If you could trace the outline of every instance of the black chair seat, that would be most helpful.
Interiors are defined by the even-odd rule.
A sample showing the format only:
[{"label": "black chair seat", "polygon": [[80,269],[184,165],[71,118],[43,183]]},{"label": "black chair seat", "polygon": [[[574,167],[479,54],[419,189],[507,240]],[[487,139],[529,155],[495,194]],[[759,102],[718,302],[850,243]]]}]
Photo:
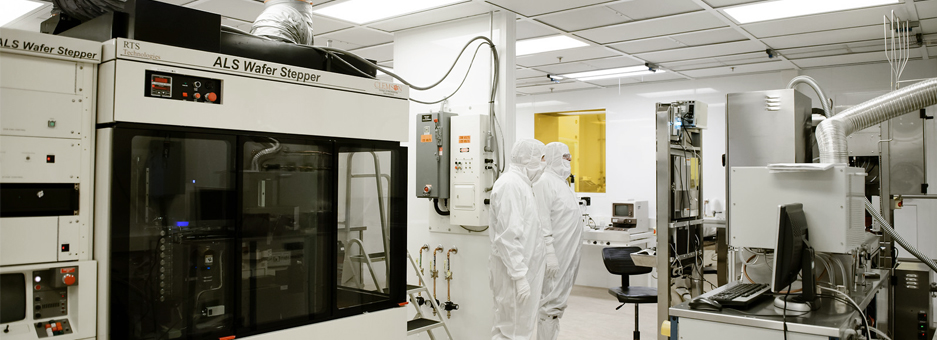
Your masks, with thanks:
[{"label": "black chair seat", "polygon": [[608,292],[615,297],[622,303],[633,303],[637,304],[646,303],[658,303],[657,288],[649,287],[632,286],[630,287],[617,287],[609,288]]}]

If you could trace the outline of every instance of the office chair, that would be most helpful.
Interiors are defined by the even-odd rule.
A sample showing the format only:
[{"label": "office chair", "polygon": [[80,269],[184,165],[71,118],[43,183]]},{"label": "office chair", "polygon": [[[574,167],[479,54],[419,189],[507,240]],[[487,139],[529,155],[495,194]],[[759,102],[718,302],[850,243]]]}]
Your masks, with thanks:
[{"label": "office chair", "polygon": [[635,319],[634,340],[640,340],[639,321],[639,304],[650,303],[657,303],[658,299],[658,293],[656,288],[650,287],[630,286],[629,275],[638,275],[650,273],[653,268],[636,266],[631,258],[631,254],[642,250],[638,247],[610,247],[603,249],[603,261],[608,271],[612,274],[621,275],[622,286],[609,288],[609,293],[617,298],[622,304],[616,310],[629,303],[635,304]]}]

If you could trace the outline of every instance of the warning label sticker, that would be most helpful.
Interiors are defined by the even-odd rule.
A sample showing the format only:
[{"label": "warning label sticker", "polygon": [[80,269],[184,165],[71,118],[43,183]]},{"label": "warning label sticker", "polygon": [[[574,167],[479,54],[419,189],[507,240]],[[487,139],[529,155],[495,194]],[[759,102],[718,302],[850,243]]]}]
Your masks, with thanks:
[{"label": "warning label sticker", "polygon": [[421,135],[421,142],[425,143],[428,142],[432,142],[432,135],[430,134],[425,134]]},{"label": "warning label sticker", "polygon": [[459,143],[471,143],[471,136],[467,136],[469,135],[465,136],[459,136]]},{"label": "warning label sticker", "polygon": [[468,153],[470,151],[469,148],[460,148],[460,153]]}]

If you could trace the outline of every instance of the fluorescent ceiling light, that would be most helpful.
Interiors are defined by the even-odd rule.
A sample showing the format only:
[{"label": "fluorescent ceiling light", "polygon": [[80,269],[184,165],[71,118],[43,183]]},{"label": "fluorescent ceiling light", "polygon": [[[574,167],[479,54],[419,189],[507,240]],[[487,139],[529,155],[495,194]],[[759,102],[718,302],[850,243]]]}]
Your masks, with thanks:
[{"label": "fluorescent ceiling light", "polygon": [[897,4],[901,0],[823,0],[819,1],[815,0],[780,0],[776,1],[764,2],[729,8],[723,11],[741,24],[793,17],[824,13],[890,4]]},{"label": "fluorescent ceiling light", "polygon": [[664,70],[657,70],[656,72],[647,70],[643,71],[625,73],[597,76],[580,78],[576,78],[581,81],[589,81],[605,79],[616,78],[628,77],[648,75],[666,73]]},{"label": "fluorescent ceiling light", "polygon": [[539,53],[543,52],[559,50],[588,46],[588,44],[564,35],[558,35],[547,37],[521,40],[516,42],[516,55],[518,56]]},{"label": "fluorescent ceiling light", "polygon": [[351,0],[314,10],[313,12],[317,14],[347,21],[358,24],[362,24],[379,20],[443,6],[454,3],[465,1],[466,0],[396,0],[392,1],[380,0]]},{"label": "fluorescent ceiling light", "polygon": [[4,5],[2,10],[0,10],[0,26],[5,25],[34,10],[43,5],[42,3],[25,0],[4,0]]},{"label": "fluorescent ceiling light", "polygon": [[616,75],[626,73],[638,72],[642,71],[646,71],[649,69],[645,66],[631,66],[633,67],[628,67],[591,71],[582,72],[560,75],[554,77],[557,78],[563,79],[568,78],[574,78],[579,79],[588,77],[592,77],[610,75]]}]

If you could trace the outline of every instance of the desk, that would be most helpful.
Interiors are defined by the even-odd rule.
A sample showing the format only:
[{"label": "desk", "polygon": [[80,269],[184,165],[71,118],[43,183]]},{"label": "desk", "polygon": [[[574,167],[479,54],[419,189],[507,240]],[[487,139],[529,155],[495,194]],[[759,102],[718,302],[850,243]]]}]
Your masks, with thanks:
[{"label": "desk", "polygon": [[[767,298],[743,313],[735,310],[711,311],[693,310],[685,303],[670,308],[671,322],[671,339],[678,340],[775,339],[783,339],[783,324],[780,309],[773,307],[773,298]],[[827,298],[820,298],[820,309],[801,317],[787,316],[788,340],[828,340],[832,338],[851,339],[848,335],[861,321],[861,317],[852,306]],[[877,270],[881,277],[870,281],[849,296],[864,309],[884,285],[887,278],[887,271]],[[789,310],[789,314],[798,314]],[[758,315],[746,315],[745,313]]]}]

